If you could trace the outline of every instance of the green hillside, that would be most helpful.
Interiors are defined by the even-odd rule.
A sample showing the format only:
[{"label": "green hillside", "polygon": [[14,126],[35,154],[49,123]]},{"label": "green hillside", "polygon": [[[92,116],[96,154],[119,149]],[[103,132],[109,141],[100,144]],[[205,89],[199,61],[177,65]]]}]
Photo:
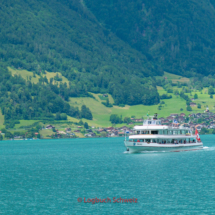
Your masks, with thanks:
[{"label": "green hillside", "polygon": [[214,68],[215,42],[214,38],[215,28],[215,24],[213,20],[215,19],[215,0],[191,0],[172,1],[166,0],[126,0],[122,1],[118,0],[112,1],[96,0],[98,1],[88,0],[84,0],[87,7],[105,27],[109,29],[125,42],[146,55],[148,59],[156,64],[158,63],[162,69],[164,71],[185,76],[190,76],[195,73],[206,74],[214,74]]},{"label": "green hillside", "polygon": [[[123,107],[121,107],[114,105],[111,108],[104,106],[102,103],[106,97],[103,97],[102,94],[89,92],[93,97],[69,97],[68,101],[71,107],[77,108],[80,110],[83,105],[87,105],[92,113],[93,117],[93,120],[81,119],[85,122],[92,126],[103,127],[107,127],[112,125],[110,121],[109,121],[111,114],[116,114],[120,116],[124,119],[124,117],[128,117],[135,116],[136,118],[140,118],[145,117],[148,112],[151,114],[158,113],[159,117],[166,117],[173,113],[184,113],[187,115],[191,113],[204,112],[207,106],[210,111],[215,111],[214,107],[215,105],[215,98],[211,99],[208,93],[208,87],[204,87],[202,90],[193,89],[191,80],[182,76],[172,74],[165,72],[163,76],[158,76],[155,78],[162,78],[164,82],[164,88],[160,86],[157,86],[157,90],[160,96],[164,94],[170,95],[173,97],[170,99],[161,99],[161,102],[157,105],[131,105],[133,106],[126,105]],[[196,107],[192,107],[192,111],[187,111],[187,105],[185,99],[181,98],[179,94],[177,96],[174,92],[177,90],[179,92],[189,90],[187,89],[191,89],[190,93],[185,93],[190,99],[194,97],[194,94],[197,94],[198,98],[194,102],[197,104],[201,104],[201,108]],[[30,79],[33,75],[33,73],[26,70],[16,70],[8,67],[8,69],[14,77],[16,75],[21,75],[25,80],[29,80],[33,83],[39,83],[40,75]],[[39,120],[20,120],[20,124],[19,124],[14,127],[18,128],[21,126],[31,125]],[[56,76],[56,73],[50,73],[46,71],[42,76],[47,78],[50,82],[50,78]],[[60,86],[62,83],[66,83],[69,81],[60,73],[58,74],[63,80],[55,83]],[[79,118],[75,118],[68,115],[67,117],[68,121],[79,122],[80,120]],[[109,94],[107,94],[110,103],[114,104],[114,98]],[[173,91],[172,93],[167,93],[168,89],[165,90],[165,88],[171,87]],[[175,83],[185,84],[185,87],[179,86]],[[126,124],[119,124],[116,126],[121,126]],[[171,85],[166,83],[172,83]]]},{"label": "green hillside", "polygon": [[[83,104],[89,107],[93,115],[93,121],[89,120],[83,119],[84,122],[88,122],[89,125],[94,126],[110,126],[112,125],[109,120],[111,114],[115,114],[122,115],[122,118],[134,116],[138,118],[146,117],[146,113],[150,112],[151,114],[155,113],[155,112],[159,114],[159,117],[166,117],[173,113],[178,113],[182,112],[188,115],[188,114],[192,113],[186,110],[186,101],[179,96],[172,93],[168,93],[168,95],[172,95],[172,99],[162,99],[166,103],[162,105],[161,110],[158,109],[158,105],[147,106],[143,105],[139,105],[131,106],[127,105],[124,107],[113,106],[112,108],[107,108],[102,104],[103,100],[101,98],[101,94],[90,93],[95,97],[93,98],[78,98],[70,97],[69,102],[71,106],[77,107],[80,109]],[[206,108],[206,104],[212,112],[213,111],[215,102],[214,99],[210,99],[207,92],[207,88],[204,88],[202,94],[198,91],[192,92],[198,94],[198,98],[195,102],[203,104],[201,108],[194,107],[192,112],[203,112]],[[174,82],[177,82],[185,79],[185,84],[188,80],[183,77],[174,75],[165,72],[164,77]],[[20,73],[24,77],[29,77],[31,73],[29,72],[22,73],[22,71],[14,70],[13,69],[13,73],[16,74]],[[162,87],[157,87],[158,91],[160,95],[167,93]],[[77,122],[80,120],[68,116],[69,121]],[[112,97],[110,94],[108,95],[110,103],[115,103]],[[174,87],[174,90],[182,91],[182,88]],[[21,124],[24,125],[26,121],[21,121]],[[191,98],[192,98],[189,93],[186,94]],[[49,74],[47,72],[44,76]],[[117,125],[121,126],[122,124]],[[64,76],[61,77],[64,78]]]},{"label": "green hillside", "polygon": [[[0,83],[0,126],[13,127],[17,128],[40,121],[60,123],[61,119],[77,122],[81,119],[91,125],[104,126],[112,125],[109,120],[111,114],[116,114],[124,118],[134,116],[138,118],[143,117],[148,111],[152,113],[156,112],[161,116],[167,116],[172,113],[183,112],[187,114],[194,112],[203,112],[207,106],[212,111],[214,110],[215,66],[215,42],[214,38],[215,28],[214,20],[215,16],[215,1],[185,0],[178,2],[152,0],[110,1],[75,0],[71,1],[65,0],[12,0],[0,2],[1,19],[0,24],[0,72],[1,76]],[[195,100],[196,106],[191,106],[195,93],[197,98]]]},{"label": "green hillside", "polygon": [[[144,54],[133,48],[99,23],[93,14],[78,0],[70,1],[42,0],[12,0],[0,2],[1,14],[0,31],[0,56],[2,60],[0,66],[4,68],[8,66],[17,69],[30,71],[38,75],[46,71],[51,72],[59,72],[75,85],[80,86],[88,92],[101,93],[110,93],[114,98],[116,104],[155,104],[159,102],[159,99],[153,79],[149,77],[156,75],[162,75],[163,73],[155,64],[150,62]],[[134,94],[137,92],[137,84],[139,87],[138,94]],[[82,92],[76,96],[84,96]]]}]

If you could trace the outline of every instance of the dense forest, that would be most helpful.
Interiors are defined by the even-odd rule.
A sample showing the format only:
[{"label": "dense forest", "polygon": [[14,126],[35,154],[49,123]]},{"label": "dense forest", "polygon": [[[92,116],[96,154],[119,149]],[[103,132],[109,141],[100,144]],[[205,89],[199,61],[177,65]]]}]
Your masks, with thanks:
[{"label": "dense forest", "polygon": [[[121,104],[128,104],[132,105],[139,104],[145,104],[149,105],[159,102],[159,97],[155,85],[155,81],[151,76],[163,73],[159,66],[150,62],[145,55],[133,48],[110,31],[101,25],[90,11],[79,0],[69,1],[64,0],[60,1],[56,0],[26,0],[12,0],[10,1],[4,1],[0,3],[1,18],[0,23],[1,32],[0,33],[0,58],[2,67],[11,66],[18,69],[20,68],[32,71],[38,74],[46,70],[50,72],[60,72],[77,86],[81,86],[86,92],[103,93],[110,93],[114,98],[116,105]],[[84,96],[82,92],[76,96]]]},{"label": "dense forest", "polygon": [[86,5],[93,13],[100,22],[108,29],[115,33],[117,36],[137,50],[144,54],[148,59],[156,65],[158,63],[163,71],[190,77],[196,73],[200,73],[206,75],[215,73],[215,41],[214,37],[215,29],[215,24],[213,20],[215,19],[215,0],[183,0],[177,1],[161,0],[126,0],[122,1],[118,0],[99,0],[95,1],[89,0],[85,0]]}]

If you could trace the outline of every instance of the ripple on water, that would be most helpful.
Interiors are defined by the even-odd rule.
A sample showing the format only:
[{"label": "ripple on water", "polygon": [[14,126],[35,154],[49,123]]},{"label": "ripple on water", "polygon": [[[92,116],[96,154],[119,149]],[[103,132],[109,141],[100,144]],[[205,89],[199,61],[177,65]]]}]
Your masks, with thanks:
[{"label": "ripple on water", "polygon": [[[0,146],[1,147],[0,154],[0,203],[1,213],[6,214],[201,214],[212,214],[215,209],[215,197],[214,193],[215,185],[215,136],[201,136],[205,146],[203,150],[191,151],[177,153],[171,152],[156,152],[133,154],[128,153],[125,149],[122,138],[87,139],[71,140],[28,141],[10,142],[3,142]],[[97,198],[103,199],[109,197],[112,201],[111,203],[102,203],[98,204],[84,203],[84,198]],[[113,198],[137,198],[139,203],[113,203]],[[81,203],[76,202],[78,197],[83,198]]]}]

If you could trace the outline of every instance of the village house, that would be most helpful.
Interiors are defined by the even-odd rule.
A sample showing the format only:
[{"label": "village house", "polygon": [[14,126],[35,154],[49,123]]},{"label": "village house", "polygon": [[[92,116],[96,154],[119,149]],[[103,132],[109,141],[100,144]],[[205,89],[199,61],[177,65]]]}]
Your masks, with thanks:
[{"label": "village house", "polygon": [[80,130],[76,130],[73,132],[80,133]]},{"label": "village house", "polygon": [[190,106],[193,107],[197,106],[196,103],[192,102],[190,102]]},{"label": "village house", "polygon": [[170,114],[171,117],[177,117],[179,115],[177,114]]},{"label": "village house", "polygon": [[122,131],[123,130],[128,130],[129,128],[125,126],[119,128],[118,129]]},{"label": "village house", "polygon": [[111,127],[107,127],[106,130],[109,131],[115,130],[115,128]]},{"label": "village house", "polygon": [[185,113],[181,113],[180,116],[185,117],[186,116]]},{"label": "village house", "polygon": [[91,132],[90,133],[83,135],[86,137],[95,137],[97,135],[95,133]]},{"label": "village house", "polygon": [[195,129],[199,130],[197,131],[200,132],[202,127],[202,126],[203,125],[199,124],[195,126]]},{"label": "village house", "polygon": [[119,137],[120,136],[124,136],[126,134],[123,132],[118,132]]},{"label": "village house", "polygon": [[167,120],[172,121],[174,118],[171,116],[169,116],[165,119],[169,119]]},{"label": "village house", "polygon": [[181,116],[180,116],[176,119],[180,122],[184,122],[185,120],[185,118]]},{"label": "village house", "polygon": [[87,132],[92,132],[92,129],[86,129]]},{"label": "village house", "polygon": [[197,113],[196,116],[198,118],[202,117],[201,116],[201,113]]},{"label": "village house", "polygon": [[65,128],[66,133],[67,132],[71,132],[71,128]]},{"label": "village house", "polygon": [[212,129],[214,129],[215,128],[215,124],[210,124],[209,128]]},{"label": "village house", "polygon": [[55,127],[51,125],[47,125],[45,129],[51,129],[55,128]]}]

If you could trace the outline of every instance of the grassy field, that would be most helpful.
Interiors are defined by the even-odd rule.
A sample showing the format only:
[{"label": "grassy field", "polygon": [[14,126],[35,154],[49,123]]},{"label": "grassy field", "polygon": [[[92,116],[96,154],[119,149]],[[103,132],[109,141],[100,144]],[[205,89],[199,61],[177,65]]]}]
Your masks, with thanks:
[{"label": "grassy field", "polygon": [[[33,77],[33,72],[32,72],[25,70],[20,70],[14,69],[10,67],[8,67],[9,72],[10,71],[13,76],[16,75],[21,75],[25,80],[29,80],[33,83],[38,83],[39,81],[40,76],[36,74],[35,76],[37,77]],[[55,73],[56,72],[51,72],[45,71],[45,74],[42,74],[43,77],[45,77],[45,75],[50,82],[50,78],[54,78],[57,74],[62,78],[62,83],[67,83],[67,85],[69,84],[69,80],[65,77],[61,75],[63,74],[57,72]],[[55,81],[54,82],[54,83],[58,83],[58,84],[61,82],[53,80]]]},{"label": "grassy field", "polygon": [[[196,107],[192,107],[193,111],[191,112],[186,111],[186,101],[179,96],[175,95],[172,93],[168,93],[168,95],[172,95],[172,99],[162,99],[166,103],[162,105],[161,110],[158,110],[158,105],[147,106],[143,105],[128,106],[122,107],[114,106],[111,108],[106,107],[101,103],[105,101],[99,97],[103,94],[97,94],[91,93],[96,98],[70,98],[69,103],[73,106],[81,108],[83,104],[90,108],[93,115],[93,120],[88,120],[82,119],[83,122],[87,122],[91,126],[100,127],[104,127],[113,126],[109,120],[111,114],[115,114],[122,115],[122,118],[127,117],[135,116],[136,118],[140,118],[145,117],[148,112],[151,114],[158,113],[158,117],[166,117],[173,113],[180,113],[182,112],[188,115],[188,114],[192,113],[203,112],[208,105],[210,111],[215,111],[214,107],[215,105],[215,98],[211,99],[207,93],[207,88],[202,90],[202,93],[198,91],[187,94],[191,98],[193,98],[196,92],[199,98],[193,102],[201,104],[201,110]],[[33,73],[25,70],[15,70],[9,67],[8,68],[12,75],[19,74],[26,80],[32,75],[31,82],[37,83],[39,79],[38,75],[33,79]],[[169,80],[171,80],[174,82],[188,82],[189,79],[181,76],[168,73],[165,71],[163,77],[165,77]],[[15,126],[15,128],[19,128],[21,126],[25,126],[33,124],[37,120],[21,120],[20,123]],[[71,127],[71,125],[63,124],[60,125],[56,124],[56,128],[59,130],[64,130],[64,127]],[[46,75],[47,79],[53,78],[58,73],[51,73],[46,71],[47,73],[42,75]],[[161,95],[165,93],[166,95],[166,91],[161,87],[157,87],[158,93]],[[74,118],[68,116],[68,121],[77,122],[81,120]],[[109,102],[113,104],[114,100],[110,94],[108,94]],[[58,76],[62,77],[63,82],[69,83],[68,79],[67,79],[60,74]],[[3,126],[3,117],[0,113],[0,127]],[[173,87],[181,92],[181,88]],[[50,132],[45,130],[43,131],[44,135],[48,135],[44,132]],[[118,126],[122,126],[125,124],[120,124]],[[82,134],[76,134],[80,136]],[[179,109],[183,109],[182,111]]]},{"label": "grassy field", "polygon": [[[172,99],[162,99],[166,103],[162,105],[161,110],[158,110],[158,105],[147,106],[143,105],[128,106],[128,105],[122,108],[117,106],[113,106],[112,108],[108,108],[101,104],[102,100],[99,100],[98,95],[93,94],[96,99],[90,98],[70,98],[70,104],[76,106],[80,107],[84,104],[89,107],[92,112],[93,116],[93,121],[87,120],[83,120],[84,122],[87,121],[89,125],[94,126],[111,126],[111,122],[109,120],[111,114],[115,114],[122,115],[122,118],[127,117],[135,116],[137,118],[145,117],[148,112],[151,114],[158,113],[158,117],[166,117],[173,113],[184,113],[187,115],[191,113],[205,112],[207,105],[210,111],[215,111],[214,107],[215,103],[215,98],[211,99],[207,93],[207,89],[204,89],[202,94],[199,92],[192,92],[192,95],[189,93],[186,94],[191,98],[193,98],[195,93],[198,95],[198,99],[192,102],[201,104],[201,109],[196,107],[192,107],[193,111],[190,112],[186,110],[186,101],[179,96],[172,93],[168,93],[168,95],[172,95]],[[161,95],[167,92],[161,87],[157,87],[159,95]],[[69,117],[69,121],[77,121],[79,120]],[[182,88],[177,89],[180,91]],[[123,124],[117,125],[122,126]],[[184,109],[181,111],[180,109]]]},{"label": "grassy field", "polygon": [[[168,79],[168,80],[172,80],[173,83],[182,82],[189,82],[189,78],[188,78],[181,76],[165,72],[164,71],[164,75],[162,77],[164,77]],[[162,76],[155,76],[157,77],[161,77]]]},{"label": "grassy field", "polygon": [[[174,95],[171,95],[174,97],[171,99],[167,99],[163,100],[165,103],[160,111],[159,109],[158,111],[158,105],[147,106],[141,105],[130,106],[126,105],[125,107],[121,107],[115,106],[111,108],[105,107],[101,102],[96,100],[92,98],[72,98],[70,99],[70,103],[71,105],[80,107],[84,104],[89,107],[92,112],[93,116],[93,121],[89,121],[85,120],[83,121],[87,121],[90,125],[99,126],[111,126],[111,122],[109,120],[111,114],[115,114],[122,115],[122,118],[127,117],[135,116],[137,118],[145,117],[148,112],[148,110],[151,114],[158,113],[160,117],[167,116],[171,113],[176,113],[180,112],[180,108],[186,109],[186,105],[185,101],[181,98]],[[161,94],[166,93],[164,92],[166,91],[161,88],[160,87],[159,92]],[[73,117],[68,120],[75,121]],[[189,113],[186,111],[181,111],[187,113]]]},{"label": "grassy field", "polygon": [[51,130],[53,129],[44,129],[40,131],[40,136],[41,134],[44,138],[48,138],[50,137],[47,137],[51,135],[55,133]]},{"label": "grassy field", "polygon": [[[105,96],[103,100],[102,95],[103,94],[99,94],[91,93],[96,99],[96,100],[101,102],[105,102],[106,98]],[[114,101],[113,97],[109,94],[106,95],[108,95],[109,103],[113,104],[114,102]]]},{"label": "grassy field", "polygon": [[16,124],[15,127],[17,129],[21,127],[22,126],[28,126],[33,124],[34,123],[40,121],[38,120],[19,120],[20,122],[20,124]]},{"label": "grassy field", "polygon": [[26,80],[30,80],[30,76],[31,78],[31,82],[34,83],[38,83],[39,79],[39,77],[37,74],[36,77],[33,77],[33,72],[30,72],[26,70],[19,70],[13,69],[10,67],[8,67],[9,72],[10,71],[13,76],[16,75],[20,75]]}]

